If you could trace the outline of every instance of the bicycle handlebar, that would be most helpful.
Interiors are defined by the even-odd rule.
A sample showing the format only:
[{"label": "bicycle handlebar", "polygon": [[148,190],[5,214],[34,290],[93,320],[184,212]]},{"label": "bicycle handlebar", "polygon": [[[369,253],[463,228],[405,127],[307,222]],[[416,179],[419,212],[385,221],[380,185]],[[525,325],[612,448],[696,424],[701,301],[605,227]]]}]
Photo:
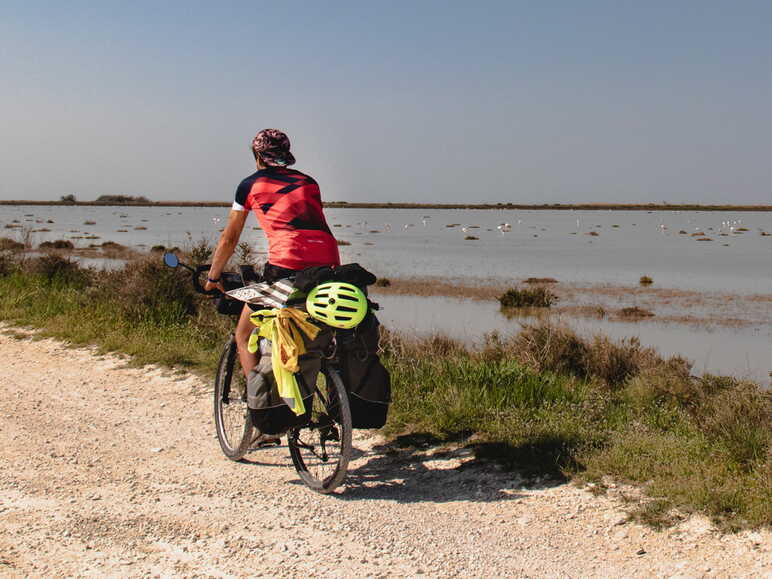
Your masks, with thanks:
[{"label": "bicycle handlebar", "polygon": [[192,274],[192,280],[195,291],[204,295],[217,295],[223,293],[218,289],[208,290],[210,291],[205,290],[200,281],[201,274],[210,270],[212,264],[207,264],[196,267]]}]

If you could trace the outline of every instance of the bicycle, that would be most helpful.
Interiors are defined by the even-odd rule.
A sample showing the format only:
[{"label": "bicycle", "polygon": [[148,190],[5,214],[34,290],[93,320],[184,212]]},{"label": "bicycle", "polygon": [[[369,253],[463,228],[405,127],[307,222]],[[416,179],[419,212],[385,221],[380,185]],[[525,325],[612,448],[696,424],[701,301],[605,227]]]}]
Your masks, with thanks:
[{"label": "bicycle", "polygon": [[[303,423],[286,429],[287,443],[293,464],[302,481],[312,490],[322,493],[330,493],[345,480],[352,450],[352,425],[348,394],[341,376],[334,331],[331,345],[322,357],[320,370],[314,385],[307,385],[312,393],[310,409]],[[247,381],[240,365],[233,331],[225,344],[219,360],[214,383],[214,418],[217,436],[223,454],[230,460],[239,461],[252,449],[260,434],[253,425],[252,415],[247,403]],[[213,296],[219,294],[217,290],[206,292],[200,284],[200,276],[210,269],[208,265],[192,268],[180,262],[176,255],[169,253],[164,255],[164,263],[171,268],[181,266],[191,271],[194,288],[199,293]],[[218,312],[231,316],[239,315],[243,303],[220,294]],[[227,291],[244,285],[249,271],[242,268],[241,274],[224,272],[221,277]]]}]

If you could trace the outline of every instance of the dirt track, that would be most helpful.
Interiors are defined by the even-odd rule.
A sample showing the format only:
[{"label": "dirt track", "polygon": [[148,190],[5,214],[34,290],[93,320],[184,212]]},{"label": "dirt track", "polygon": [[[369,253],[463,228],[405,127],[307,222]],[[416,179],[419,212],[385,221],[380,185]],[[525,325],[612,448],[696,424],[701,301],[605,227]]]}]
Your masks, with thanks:
[{"label": "dirt track", "polygon": [[523,488],[516,475],[471,462],[465,453],[386,451],[375,438],[358,437],[348,485],[340,495],[317,496],[299,483],[285,447],[252,452],[245,463],[232,463],[222,456],[213,433],[209,387],[196,378],[153,368],[131,369],[117,356],[100,356],[87,349],[70,349],[52,340],[33,341],[0,335],[0,576],[200,576],[341,577],[466,576],[493,577],[740,576],[772,578],[772,532],[719,535],[700,517],[660,533],[626,520],[622,502],[567,485],[549,488]]}]

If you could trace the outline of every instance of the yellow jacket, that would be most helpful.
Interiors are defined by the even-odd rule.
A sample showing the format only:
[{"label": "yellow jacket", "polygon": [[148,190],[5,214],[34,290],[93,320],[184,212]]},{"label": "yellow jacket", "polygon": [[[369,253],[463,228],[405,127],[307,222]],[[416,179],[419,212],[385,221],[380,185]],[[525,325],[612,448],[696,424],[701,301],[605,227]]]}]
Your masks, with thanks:
[{"label": "yellow jacket", "polygon": [[280,309],[260,310],[251,314],[250,321],[258,328],[250,337],[248,349],[252,354],[257,351],[260,336],[272,341],[272,368],[277,383],[279,395],[296,415],[304,414],[305,409],[302,397],[295,375],[300,370],[299,357],[306,353],[304,334],[311,340],[321,331],[319,327],[308,321],[308,314],[295,308],[286,307]]}]

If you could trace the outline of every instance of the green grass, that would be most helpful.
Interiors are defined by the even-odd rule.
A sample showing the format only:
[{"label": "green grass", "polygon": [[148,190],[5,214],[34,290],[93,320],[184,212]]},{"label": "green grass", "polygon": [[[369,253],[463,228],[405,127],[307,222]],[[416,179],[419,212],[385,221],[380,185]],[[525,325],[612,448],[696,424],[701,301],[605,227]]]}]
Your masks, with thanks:
[{"label": "green grass", "polygon": [[[473,352],[448,337],[409,338],[388,331],[383,335],[383,359],[391,373],[394,399],[384,434],[398,439],[469,445],[479,459],[495,461],[530,476],[602,482],[609,477],[639,485],[648,497],[635,516],[655,526],[674,521],[673,513],[703,512],[728,530],[772,525],[772,399],[756,385],[728,377],[691,378],[689,364],[680,358],[663,359],[634,340],[615,343],[602,336],[587,340],[562,327],[532,326],[512,338],[490,335],[484,348]],[[0,320],[40,329],[41,334],[128,354],[135,364],[158,364],[188,369],[210,377],[231,323],[191,291],[185,274],[159,266],[159,259],[134,260],[121,272],[94,274],[61,257],[47,256],[31,260],[6,259],[0,274]]]}]

